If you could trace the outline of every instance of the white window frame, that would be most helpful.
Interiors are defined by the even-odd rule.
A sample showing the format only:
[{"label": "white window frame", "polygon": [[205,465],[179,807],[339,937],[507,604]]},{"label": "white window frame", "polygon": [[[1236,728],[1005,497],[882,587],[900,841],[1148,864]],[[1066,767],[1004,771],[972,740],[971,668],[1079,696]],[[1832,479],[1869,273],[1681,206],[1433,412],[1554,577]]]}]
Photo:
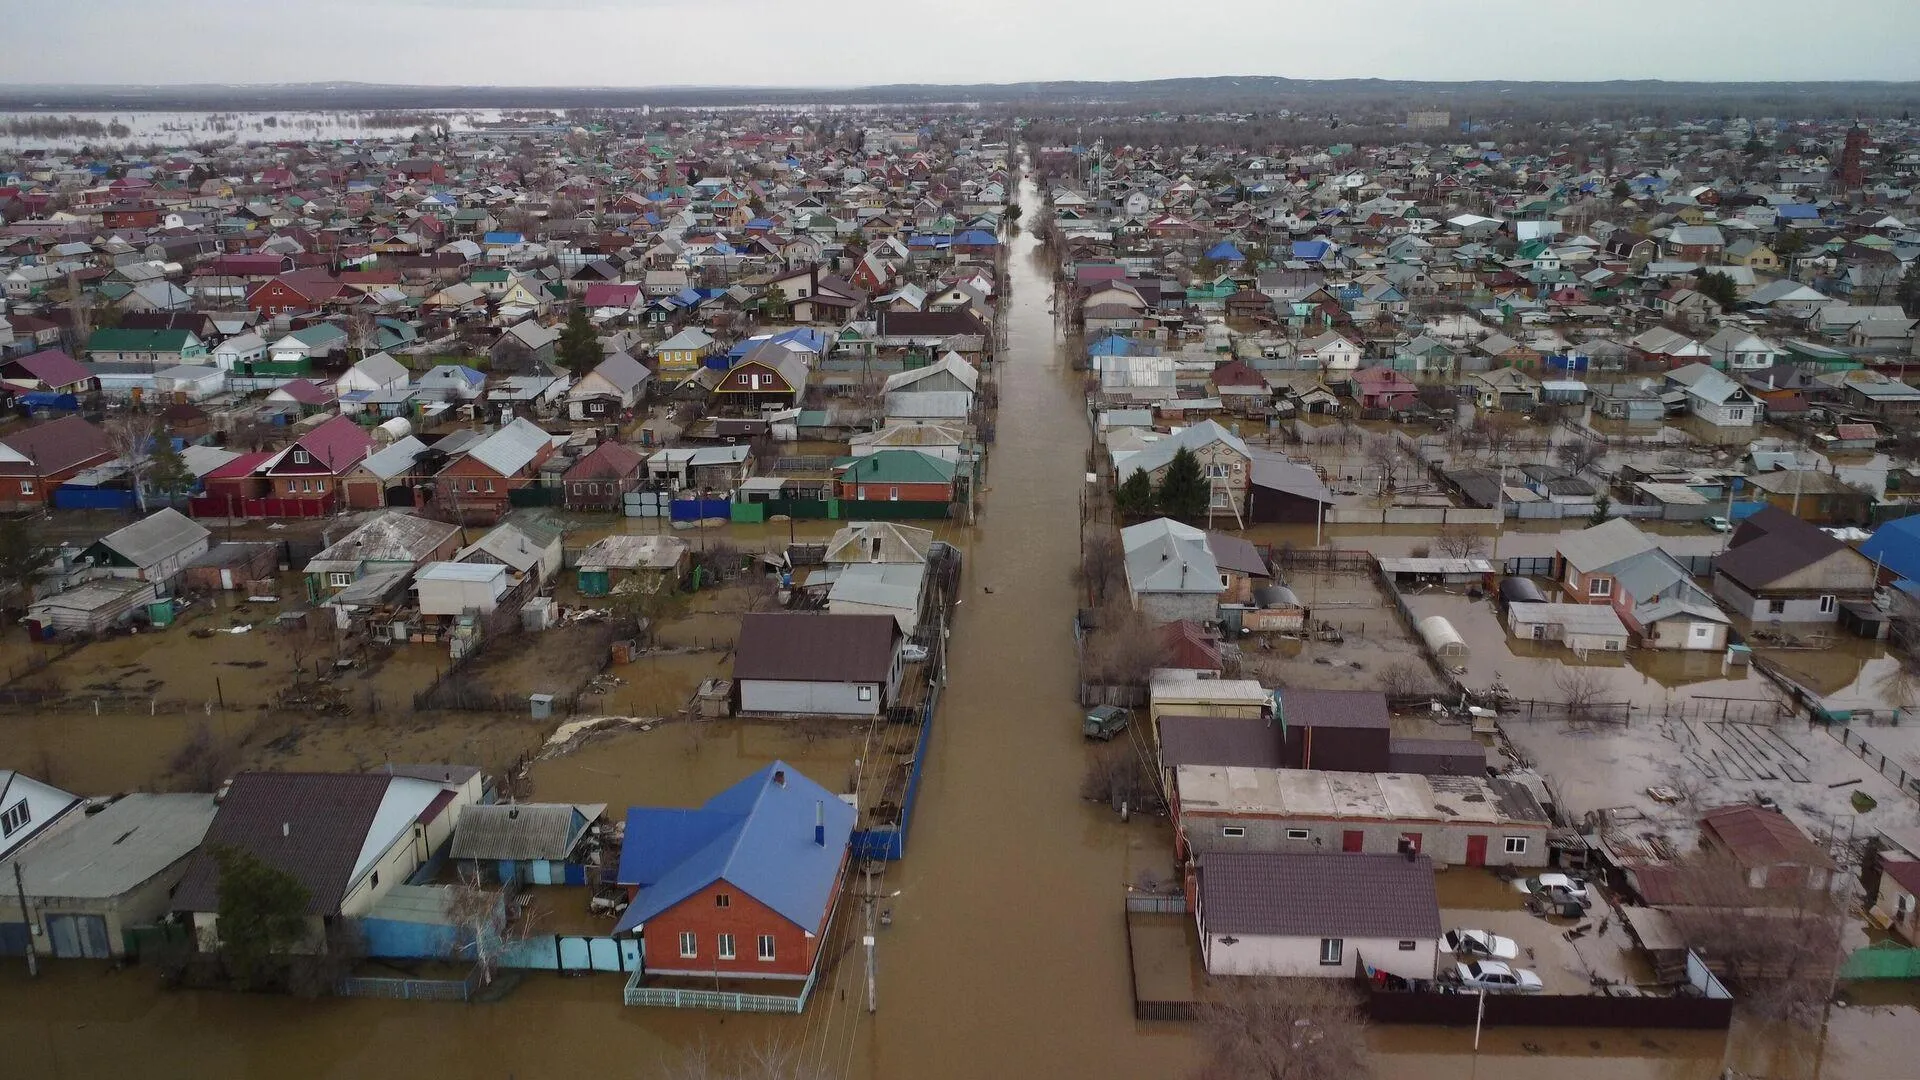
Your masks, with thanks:
[{"label": "white window frame", "polygon": [[10,836],[31,822],[31,808],[24,797],[17,801],[0,816],[0,835]]},{"label": "white window frame", "polygon": [[736,959],[735,950],[735,942],[733,933],[718,933],[716,941],[718,960],[732,960]]},{"label": "white window frame", "polygon": [[772,962],[776,960],[776,940],[773,934],[759,934],[757,940],[757,950],[758,960],[764,962]]},{"label": "white window frame", "polygon": [[1613,589],[1613,580],[1609,577],[1596,577],[1588,581],[1587,596],[1592,597],[1611,597]]},{"label": "white window frame", "polygon": [[1837,597],[1831,594],[1824,594],[1819,597],[1818,604],[1818,609],[1821,614],[1833,614],[1837,609]]},{"label": "white window frame", "polygon": [[872,701],[874,696],[874,688],[870,685],[862,685],[857,688],[857,698],[859,701],[866,702]]},{"label": "white window frame", "polygon": [[1310,830],[1304,829],[1288,828],[1285,834],[1287,840],[1298,841],[1302,841],[1311,839],[1311,835]]},{"label": "white window frame", "polygon": [[1245,835],[1245,828],[1241,826],[1221,826],[1221,835],[1225,838],[1243,838]]},{"label": "white window frame", "polygon": [[302,465],[311,463],[311,457],[309,453],[302,449],[294,449],[292,456],[293,464]]},{"label": "white window frame", "polygon": [[1329,937],[1320,939],[1319,962],[1321,966],[1338,966],[1343,962],[1344,948],[1344,939],[1340,938]]},{"label": "white window frame", "polygon": [[1525,854],[1528,849],[1528,838],[1524,836],[1507,836],[1503,838],[1504,852],[1511,855]]},{"label": "white window frame", "polygon": [[34,494],[35,481],[23,479],[19,483],[19,491],[21,495],[30,495]]},{"label": "white window frame", "polygon": [[697,934],[692,931],[682,931],[679,936],[680,958],[689,959],[697,958]]},{"label": "white window frame", "polygon": [[343,588],[352,584],[352,575],[348,572],[330,572],[328,576],[328,583],[331,588]]}]

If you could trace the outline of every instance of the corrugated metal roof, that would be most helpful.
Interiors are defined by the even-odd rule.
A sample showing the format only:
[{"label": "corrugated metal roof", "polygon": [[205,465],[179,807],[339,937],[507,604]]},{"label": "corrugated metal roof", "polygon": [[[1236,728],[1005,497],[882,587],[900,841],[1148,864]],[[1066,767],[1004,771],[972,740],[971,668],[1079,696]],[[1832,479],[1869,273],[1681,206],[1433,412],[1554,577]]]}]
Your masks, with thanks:
[{"label": "corrugated metal roof", "polygon": [[204,543],[211,534],[204,526],[167,506],[148,517],[107,535],[98,542],[135,567],[149,567],[198,543]]},{"label": "corrugated metal roof", "polygon": [[468,456],[480,462],[501,476],[512,476],[524,469],[541,450],[551,445],[553,437],[529,420],[521,416],[486,438],[468,452]]},{"label": "corrugated metal roof", "polygon": [[[30,896],[102,899],[118,896],[144,883],[196,850],[216,815],[213,794],[162,794],[134,793],[118,799],[96,814],[74,815],[14,858],[19,861],[25,889]],[[10,884],[13,880],[11,865],[0,864],[0,874]]]}]

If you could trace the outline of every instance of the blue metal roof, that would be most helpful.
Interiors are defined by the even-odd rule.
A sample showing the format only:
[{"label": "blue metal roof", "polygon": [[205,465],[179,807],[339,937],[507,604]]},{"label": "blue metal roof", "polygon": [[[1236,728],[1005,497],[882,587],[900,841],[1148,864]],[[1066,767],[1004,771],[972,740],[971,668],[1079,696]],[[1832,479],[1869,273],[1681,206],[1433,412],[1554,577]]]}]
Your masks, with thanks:
[{"label": "blue metal roof", "polygon": [[1880,526],[1859,548],[1861,554],[1902,578],[1920,578],[1920,516],[1910,516],[1891,521]]},{"label": "blue metal roof", "polygon": [[523,235],[517,232],[489,232],[483,235],[483,243],[488,244],[515,245],[523,242]]},{"label": "blue metal roof", "polygon": [[1328,242],[1319,240],[1309,240],[1307,241],[1294,241],[1291,246],[1292,256],[1299,259],[1316,260],[1322,258],[1327,252],[1329,248]]},{"label": "blue metal roof", "polygon": [[[630,807],[617,879],[620,884],[640,886],[638,897],[617,925],[615,933],[628,933],[717,881],[725,881],[809,932],[817,929],[829,908],[856,817],[852,807],[784,762],[776,761],[714,796],[700,809]],[[815,843],[816,814],[824,821],[824,843]]]},{"label": "blue metal roof", "polygon": [[1203,257],[1210,260],[1219,261],[1239,262],[1244,261],[1244,256],[1231,241],[1222,240],[1207,250]]},{"label": "blue metal roof", "polygon": [[992,233],[985,230],[975,229],[962,232],[952,238],[951,243],[972,246],[994,246],[998,244],[998,240]]},{"label": "blue metal roof", "polygon": [[1133,343],[1127,338],[1117,335],[1111,335],[1094,343],[1089,350],[1089,354],[1095,356],[1109,355],[1114,356],[1133,355]]}]

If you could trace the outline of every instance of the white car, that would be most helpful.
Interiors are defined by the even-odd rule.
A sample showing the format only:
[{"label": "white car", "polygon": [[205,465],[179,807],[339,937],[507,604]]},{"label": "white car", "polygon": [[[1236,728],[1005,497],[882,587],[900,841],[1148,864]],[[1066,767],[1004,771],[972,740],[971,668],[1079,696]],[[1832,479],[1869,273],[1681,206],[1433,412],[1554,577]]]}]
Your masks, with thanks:
[{"label": "white car", "polygon": [[902,647],[901,657],[904,662],[911,663],[926,662],[930,656],[927,646],[914,643],[907,643]]},{"label": "white car", "polygon": [[1502,962],[1490,960],[1456,963],[1456,976],[1464,989],[1491,992],[1514,992],[1529,993],[1543,990],[1543,981],[1531,970],[1513,968]]},{"label": "white car", "polygon": [[1519,951],[1517,943],[1510,939],[1485,930],[1460,928],[1447,931],[1441,941],[1448,951],[1457,955],[1497,960],[1511,960],[1517,958]]},{"label": "white car", "polygon": [[1590,906],[1591,900],[1587,886],[1583,880],[1561,873],[1546,873],[1530,877],[1515,880],[1514,885],[1517,891],[1527,894],[1534,894],[1551,887],[1557,887],[1567,890],[1583,907]]}]

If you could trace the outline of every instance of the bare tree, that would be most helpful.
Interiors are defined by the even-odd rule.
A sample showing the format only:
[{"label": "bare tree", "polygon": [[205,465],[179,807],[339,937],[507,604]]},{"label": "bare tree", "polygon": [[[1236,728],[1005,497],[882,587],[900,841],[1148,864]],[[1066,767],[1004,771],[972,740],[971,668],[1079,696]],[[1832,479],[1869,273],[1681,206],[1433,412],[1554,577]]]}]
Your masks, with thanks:
[{"label": "bare tree", "polygon": [[1606,454],[1605,444],[1583,437],[1578,437],[1558,445],[1555,449],[1555,458],[1565,468],[1571,472],[1577,474],[1597,465]]},{"label": "bare tree", "polygon": [[1554,684],[1559,700],[1566,710],[1569,721],[1580,721],[1591,719],[1599,704],[1605,686],[1593,671],[1576,667],[1562,666],[1554,674]]},{"label": "bare tree", "polygon": [[149,468],[154,440],[161,432],[158,415],[133,404],[107,420],[101,427],[109,448],[116,457],[127,464],[129,479],[133,486],[137,506],[143,515],[147,509],[144,477]]},{"label": "bare tree", "polygon": [[1236,977],[1225,980],[1221,993],[1199,1007],[1198,1016],[1205,1060],[1194,1074],[1195,1080],[1362,1080],[1374,1075],[1356,991],[1345,981],[1311,978]]},{"label": "bare tree", "polygon": [[216,735],[210,724],[203,720],[195,728],[170,761],[170,770],[179,780],[182,790],[190,792],[214,792],[236,770],[240,759],[239,749],[233,740]]},{"label": "bare tree", "polygon": [[1096,629],[1089,635],[1083,656],[1082,671],[1087,681],[1126,686],[1146,686],[1154,668],[1166,666],[1169,653],[1167,641],[1160,629],[1144,616],[1120,603],[1112,603],[1100,610]]},{"label": "bare tree", "polygon": [[459,934],[457,948],[460,958],[473,957],[482,985],[490,984],[504,955],[514,946],[531,938],[534,920],[530,906],[531,898],[526,896],[508,897],[504,890],[485,886],[477,863],[465,862],[459,866],[457,883],[449,886],[447,917]]},{"label": "bare tree", "polygon": [[1748,869],[1721,850],[1702,848],[1672,862],[1672,888],[1677,902],[1665,908],[1689,946],[1701,952],[1708,964],[1737,986],[1743,1006],[1764,1019],[1817,1026],[1842,958],[1842,935],[1850,901],[1846,891],[1823,888],[1821,880],[1783,885],[1771,879],[1765,889],[1751,886]]},{"label": "bare tree", "polygon": [[1379,493],[1383,498],[1391,496],[1396,489],[1399,470],[1404,465],[1406,456],[1398,440],[1390,435],[1375,435],[1366,437],[1364,454],[1368,467],[1379,476]]},{"label": "bare tree", "polygon": [[1380,675],[1381,690],[1391,699],[1406,699],[1432,695],[1438,692],[1438,685],[1428,672],[1410,662],[1400,662],[1388,666]]},{"label": "bare tree", "polygon": [[1123,801],[1133,807],[1139,807],[1152,789],[1151,778],[1140,756],[1124,735],[1120,739],[1099,746],[1090,759],[1082,779],[1080,794],[1085,800],[1116,805]]},{"label": "bare tree", "polygon": [[1461,559],[1487,557],[1491,551],[1487,536],[1468,527],[1455,525],[1442,525],[1438,531],[1430,548],[1435,557]]},{"label": "bare tree", "polygon": [[1081,577],[1087,586],[1092,604],[1096,606],[1105,604],[1113,591],[1124,587],[1124,554],[1117,531],[1108,525],[1096,523],[1089,526],[1083,537]]}]

